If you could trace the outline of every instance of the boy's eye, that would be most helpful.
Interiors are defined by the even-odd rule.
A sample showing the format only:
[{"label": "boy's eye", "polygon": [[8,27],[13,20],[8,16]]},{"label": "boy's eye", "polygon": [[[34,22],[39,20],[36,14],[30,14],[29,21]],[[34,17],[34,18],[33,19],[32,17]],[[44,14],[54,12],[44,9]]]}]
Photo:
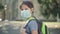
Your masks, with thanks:
[{"label": "boy's eye", "polygon": [[20,9],[23,10],[29,10],[26,8],[24,9]]},{"label": "boy's eye", "polygon": [[22,8],[21,10],[23,10]]},{"label": "boy's eye", "polygon": [[24,9],[27,10],[29,9]]}]

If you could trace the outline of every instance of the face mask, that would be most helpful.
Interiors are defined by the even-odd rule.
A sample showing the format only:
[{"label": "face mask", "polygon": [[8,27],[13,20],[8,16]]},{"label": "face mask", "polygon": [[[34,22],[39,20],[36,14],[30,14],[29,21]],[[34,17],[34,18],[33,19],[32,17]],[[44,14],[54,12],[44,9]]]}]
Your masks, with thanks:
[{"label": "face mask", "polygon": [[21,11],[21,16],[26,19],[27,17],[28,19],[31,15],[30,10],[25,10]]}]

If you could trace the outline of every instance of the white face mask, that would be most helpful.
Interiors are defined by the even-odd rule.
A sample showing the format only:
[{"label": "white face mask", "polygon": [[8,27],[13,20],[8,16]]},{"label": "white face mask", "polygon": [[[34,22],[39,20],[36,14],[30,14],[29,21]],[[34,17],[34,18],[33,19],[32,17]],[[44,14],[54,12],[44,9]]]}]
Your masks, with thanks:
[{"label": "white face mask", "polygon": [[31,15],[30,10],[24,10],[22,11],[21,12],[21,16],[24,18],[29,18]]}]

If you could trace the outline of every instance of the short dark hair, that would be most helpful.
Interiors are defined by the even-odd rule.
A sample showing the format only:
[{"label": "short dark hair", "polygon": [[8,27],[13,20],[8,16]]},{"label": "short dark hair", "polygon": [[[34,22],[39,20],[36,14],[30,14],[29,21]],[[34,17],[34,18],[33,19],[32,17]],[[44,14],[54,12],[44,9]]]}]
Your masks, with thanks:
[{"label": "short dark hair", "polygon": [[20,6],[20,10],[23,4],[24,4],[28,6],[30,8],[34,8],[33,3],[29,1],[23,1],[23,2]]}]

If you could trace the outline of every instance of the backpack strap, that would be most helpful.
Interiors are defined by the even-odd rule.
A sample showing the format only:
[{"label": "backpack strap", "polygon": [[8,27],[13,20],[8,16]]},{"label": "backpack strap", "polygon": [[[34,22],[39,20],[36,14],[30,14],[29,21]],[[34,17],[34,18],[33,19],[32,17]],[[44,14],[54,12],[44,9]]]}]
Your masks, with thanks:
[{"label": "backpack strap", "polygon": [[35,18],[34,17],[30,17],[26,22],[26,24],[24,28],[26,28],[28,25],[30,21],[35,20]]}]

